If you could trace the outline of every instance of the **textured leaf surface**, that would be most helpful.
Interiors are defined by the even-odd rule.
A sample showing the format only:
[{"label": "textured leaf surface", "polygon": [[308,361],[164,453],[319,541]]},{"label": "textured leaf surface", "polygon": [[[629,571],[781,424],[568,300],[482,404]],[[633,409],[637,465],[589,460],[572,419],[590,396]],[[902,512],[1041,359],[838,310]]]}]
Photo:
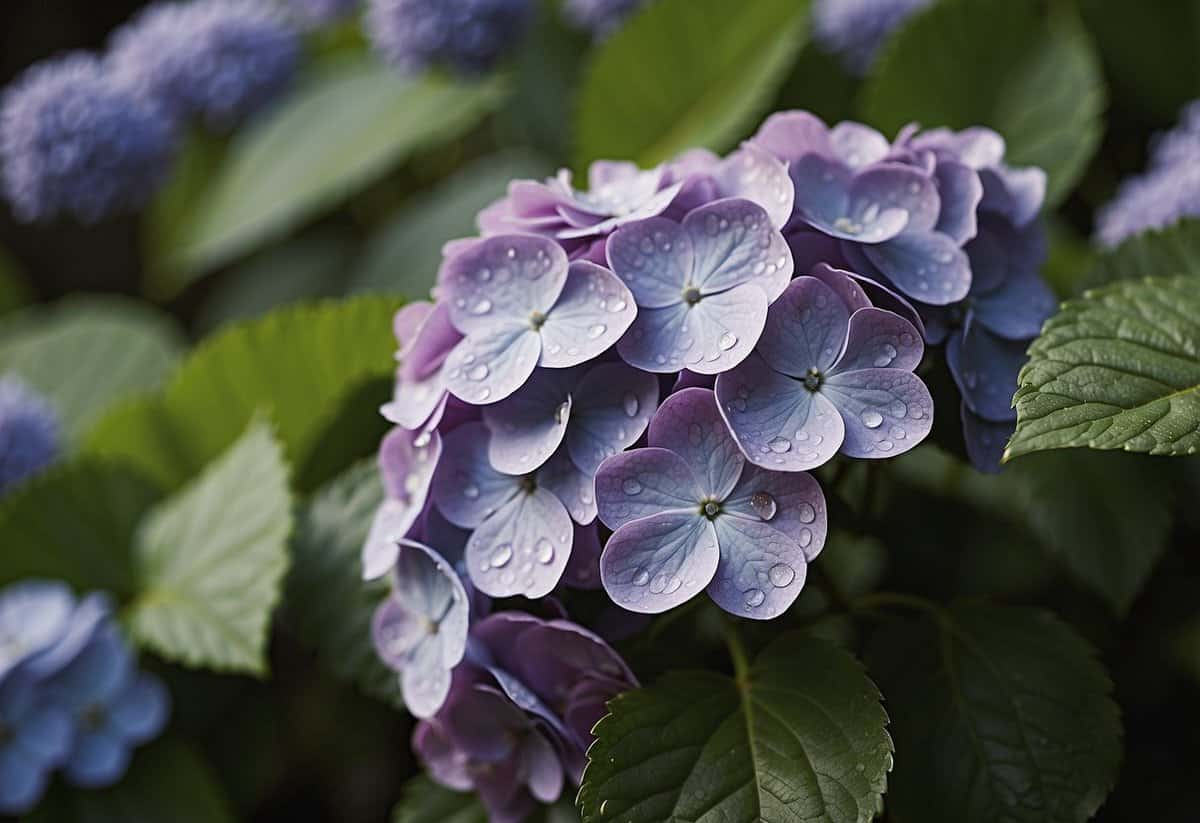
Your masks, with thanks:
[{"label": "textured leaf surface", "polygon": [[[166,486],[178,487],[231,444],[258,411],[269,413],[295,467],[302,468],[317,451],[338,445],[338,441],[327,437],[329,426],[350,397],[377,379],[389,379],[394,368],[391,318],[400,301],[392,298],[365,297],[341,302],[325,302],[278,310],[259,320],[231,325],[198,347],[182,365],[162,393],[118,408],[99,423],[86,443],[91,452],[126,459]],[[371,415],[388,394],[385,386],[380,397],[366,398]],[[342,444],[343,459],[355,453]]]},{"label": "textured leaf surface", "polygon": [[631,159],[645,166],[661,162],[688,148],[701,146],[722,152],[753,131],[756,118],[763,113],[803,43],[807,33],[808,3],[801,0],[758,0],[754,3],[731,4],[726,0],[658,0],[647,5],[599,48],[584,74],[578,110],[576,166],[581,169],[596,158]]},{"label": "textured leaf surface", "polygon": [[190,219],[181,226],[173,262],[187,269],[205,269],[220,265],[318,213],[375,179],[418,150],[448,140],[470,128],[504,99],[503,83],[495,79],[474,83],[456,82],[434,74],[410,80],[372,58],[345,59],[314,73],[308,84],[260,121],[238,134],[217,177],[196,205]]},{"label": "textured leaf surface", "polygon": [[393,813],[392,823],[487,823],[487,814],[474,794],[449,790],[435,783],[429,778],[422,775],[408,781],[405,785],[401,798]]},{"label": "textured leaf surface", "polygon": [[285,605],[288,622],[301,640],[316,647],[323,663],[340,676],[358,683],[367,693],[402,707],[397,675],[380,662],[372,647],[370,627],[373,612],[388,592],[387,578],[364,583],[361,571],[361,551],[376,508],[384,497],[376,461],[370,460],[355,466],[320,490],[300,513],[293,541],[293,561],[288,580]]},{"label": "textured leaf surface", "polygon": [[1082,298],[1068,302],[1045,326],[1042,334],[1029,349],[1030,359],[1020,374],[1014,402],[1018,413],[1017,429],[1006,451],[1006,459],[1045,449],[1084,446],[1097,449],[1122,449],[1159,455],[1193,454],[1200,448],[1200,291],[1191,277],[1124,282],[1086,293]]},{"label": "textured leaf surface", "polygon": [[1132,236],[1115,249],[1102,256],[1088,274],[1085,283],[1095,287],[1122,280],[1139,279],[1147,277],[1200,276],[1200,219],[1182,221],[1159,231],[1150,231]]},{"label": "textured leaf surface", "polygon": [[181,335],[169,317],[146,306],[115,298],[77,297],[51,307],[36,307],[0,323],[0,373],[15,372],[54,402],[72,438],[79,438],[115,402],[131,394],[157,387],[176,363],[184,344]]},{"label": "textured leaf surface", "polygon": [[1088,644],[1050,613],[1024,608],[959,605],[940,619],[901,620],[884,628],[873,641],[867,663],[887,696],[898,754],[886,801],[896,819],[936,823],[1082,823],[1096,812],[1114,782],[1120,757],[1120,724],[1117,707],[1109,697],[1113,686]]},{"label": "textured leaf surface", "polygon": [[1003,4],[984,0],[944,0],[906,24],[884,50],[864,88],[863,107],[866,120],[890,133],[915,120],[925,127],[987,125],[999,131],[1007,139],[1009,164],[1041,166],[1049,174],[1048,199],[1051,205],[1062,200],[1078,180],[1099,145],[1106,94],[1098,59],[1090,40],[1075,18],[1065,13],[1046,20],[1036,0],[1007,0]]},{"label": "textured leaf surface", "polygon": [[236,444],[187,487],[149,512],[134,542],[140,594],[130,608],[130,621],[135,638],[167,658],[192,666],[261,674],[266,670],[265,652],[271,614],[280,598],[282,581],[288,565],[287,541],[292,529],[292,502],[288,487],[288,472],[281,447],[265,424],[256,422]]},{"label": "textured leaf surface", "polygon": [[133,594],[135,584],[132,560],[132,542],[139,520],[160,496],[157,488],[129,467],[107,461],[88,459],[60,465],[16,488],[0,503],[0,585],[27,577],[60,578],[79,591],[104,589],[123,599]]},{"label": "textured leaf surface", "polygon": [[622,695],[610,702],[611,714],[598,724],[578,802],[585,822],[718,821],[729,823],[867,822],[874,817],[892,762],[892,748],[878,691],[851,656],[819,639],[790,633],[770,644],[738,681],[710,672],[671,673],[653,686]]}]

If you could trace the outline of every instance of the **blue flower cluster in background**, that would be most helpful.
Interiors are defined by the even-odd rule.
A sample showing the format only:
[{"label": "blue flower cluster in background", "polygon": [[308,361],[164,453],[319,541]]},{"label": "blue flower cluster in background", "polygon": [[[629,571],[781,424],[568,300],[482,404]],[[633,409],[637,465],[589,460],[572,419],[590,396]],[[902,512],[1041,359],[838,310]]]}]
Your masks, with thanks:
[{"label": "blue flower cluster in background", "polygon": [[517,46],[532,19],[533,7],[531,0],[369,0],[366,21],[367,34],[375,48],[388,63],[406,71],[418,71],[431,66],[445,67],[468,74],[484,73],[494,67],[498,60]]},{"label": "blue flower cluster in background", "polygon": [[169,715],[169,696],[158,678],[137,669],[136,661],[112,616],[111,604],[104,594],[91,594],[77,601],[65,584],[28,579],[0,591],[0,732],[0,814],[22,814],[35,806],[56,769],[73,785],[91,789],[114,784],[125,772],[135,748],[160,734]]},{"label": "blue flower cluster in background", "polygon": [[40,471],[57,459],[63,448],[63,434],[58,414],[51,403],[14,375],[0,376],[0,496],[15,485]]},{"label": "blue flower cluster in background", "polygon": [[567,20],[576,27],[588,31],[597,39],[605,37],[620,27],[627,17],[648,0],[564,0],[563,13]]},{"label": "blue flower cluster in background", "polygon": [[847,70],[857,75],[864,75],[873,63],[879,50],[890,34],[916,13],[929,6],[932,0],[815,0],[812,11],[815,38],[826,50],[839,56]]},{"label": "blue flower cluster in background", "polygon": [[1151,144],[1149,165],[1145,172],[1124,182],[1113,200],[1098,213],[1096,233],[1098,241],[1106,247],[1116,246],[1128,237],[1150,229],[1163,228],[1183,218],[1200,217],[1200,101],[1194,101],[1183,109],[1179,122],[1175,129],[1157,137]]}]

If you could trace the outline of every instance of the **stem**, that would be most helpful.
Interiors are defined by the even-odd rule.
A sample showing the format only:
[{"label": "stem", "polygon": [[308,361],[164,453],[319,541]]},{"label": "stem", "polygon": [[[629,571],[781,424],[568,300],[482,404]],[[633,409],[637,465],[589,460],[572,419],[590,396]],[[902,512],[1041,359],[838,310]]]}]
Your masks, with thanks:
[{"label": "stem", "polygon": [[742,688],[749,684],[750,663],[745,648],[737,631],[737,623],[733,620],[728,620],[725,626],[724,636],[734,667],[735,679]]}]

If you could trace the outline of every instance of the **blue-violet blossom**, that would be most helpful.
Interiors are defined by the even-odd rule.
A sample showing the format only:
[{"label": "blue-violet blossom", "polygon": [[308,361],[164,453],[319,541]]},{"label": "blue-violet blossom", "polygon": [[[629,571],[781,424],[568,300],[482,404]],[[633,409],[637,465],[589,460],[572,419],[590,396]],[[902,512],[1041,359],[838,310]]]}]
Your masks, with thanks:
[{"label": "blue-violet blossom", "polygon": [[366,23],[367,34],[375,48],[390,64],[407,71],[417,71],[432,66],[444,66],[468,74],[480,74],[491,70],[504,55],[514,50],[528,27],[533,12],[531,0],[368,0]]},{"label": "blue-violet blossom", "polygon": [[59,415],[51,403],[14,375],[0,376],[0,494],[46,467],[57,458],[62,448],[63,434]]}]

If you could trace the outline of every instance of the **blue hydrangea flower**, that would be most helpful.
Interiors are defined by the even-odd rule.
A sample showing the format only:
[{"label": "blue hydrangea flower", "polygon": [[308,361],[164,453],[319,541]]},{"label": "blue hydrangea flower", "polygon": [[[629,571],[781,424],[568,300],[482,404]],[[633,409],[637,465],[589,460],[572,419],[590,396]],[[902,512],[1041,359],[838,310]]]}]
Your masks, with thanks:
[{"label": "blue hydrangea flower", "polygon": [[457,397],[473,405],[501,401],[521,387],[536,368],[568,368],[594,358],[612,346],[630,326],[637,312],[632,293],[611,271],[585,261],[568,262],[565,252],[552,240],[530,235],[495,236],[476,242],[446,261],[439,276],[440,297],[447,303],[451,324],[466,337],[445,357],[445,387]]},{"label": "blue hydrangea flower", "polygon": [[5,91],[0,112],[0,155],[3,159],[3,189],[17,219],[36,222],[66,214],[86,223],[142,206],[163,182],[174,150],[174,133],[167,118],[153,104],[119,87],[102,70],[96,58],[79,52],[33,65]]},{"label": "blue hydrangea flower", "polygon": [[812,9],[814,32],[817,40],[826,50],[840,56],[847,70],[858,75],[866,74],[874,60],[876,54],[890,35],[913,15],[930,4],[933,0],[816,0]]},{"label": "blue hydrangea flower", "polygon": [[407,71],[417,71],[434,65],[447,67],[469,74],[487,73],[505,54],[517,47],[532,17],[532,0],[369,0],[366,27],[368,36],[376,49],[390,64]]},{"label": "blue hydrangea flower", "polygon": [[267,0],[188,0],[153,4],[112,35],[107,63],[115,78],[139,95],[156,100],[179,121],[197,117],[212,129],[227,130],[276,99],[289,85],[299,64],[300,46],[298,34],[287,22],[282,10]]},{"label": "blue hydrangea flower", "polygon": [[690,212],[680,224],[665,218],[653,218],[620,228],[609,240],[607,252],[611,269],[631,290],[639,308],[629,333],[618,342],[619,355],[629,364],[651,372],[677,372],[684,368],[699,374],[714,374],[732,368],[750,353],[762,332],[768,305],[782,293],[792,273],[792,259],[784,239],[761,206],[742,198],[716,201]]},{"label": "blue hydrangea flower", "polygon": [[564,0],[563,12],[568,21],[576,27],[588,31],[597,39],[605,38],[621,26],[624,20],[647,0]]},{"label": "blue hydrangea flower", "polygon": [[804,584],[807,564],[823,547],[826,531],[824,498],[817,483],[808,474],[765,471],[748,464],[720,414],[712,390],[689,387],[670,396],[661,406],[650,425],[647,448],[631,450],[605,460],[596,477],[596,488],[600,519],[614,531],[601,556],[602,585],[614,601],[633,612],[659,613],[687,601],[706,586],[710,596],[726,611],[759,619],[773,618],[791,606]]},{"label": "blue hydrangea flower", "polygon": [[903,453],[920,443],[932,428],[933,400],[926,386],[913,372],[925,350],[918,330],[900,315],[872,306],[862,289],[848,277],[827,266],[817,266],[809,276],[797,277],[770,310],[765,331],[754,353],[738,367],[717,377],[716,392],[722,413],[745,457],[755,464],[780,471],[806,471],[826,463],[837,451],[856,458],[881,458]]},{"label": "blue hydrangea flower", "polygon": [[54,461],[61,451],[63,435],[58,414],[48,401],[14,376],[0,377],[0,493],[41,470]]},{"label": "blue hydrangea flower", "polygon": [[378,459],[385,490],[385,499],[376,510],[372,524],[362,550],[363,576],[368,580],[379,578],[394,567],[399,553],[399,540],[409,536],[423,511],[435,471],[442,453],[442,439],[439,432],[426,430],[412,431],[397,427],[385,437],[380,448]]},{"label": "blue hydrangea flower", "polygon": [[1103,207],[1097,216],[1097,238],[1104,247],[1114,247],[1129,237],[1147,230],[1163,228],[1181,219],[1200,217],[1200,100],[1184,108],[1179,124],[1174,130],[1158,136],[1152,143],[1150,164],[1147,171],[1122,183],[1114,199]]},{"label": "blue hydrangea flower", "polygon": [[415,717],[430,717],[442,706],[450,689],[452,670],[462,659],[465,652],[470,612],[468,596],[454,569],[432,548],[410,541],[400,541],[392,578],[392,591],[375,612],[372,624],[372,635],[377,653],[384,662],[400,673],[400,683],[405,704]]}]

